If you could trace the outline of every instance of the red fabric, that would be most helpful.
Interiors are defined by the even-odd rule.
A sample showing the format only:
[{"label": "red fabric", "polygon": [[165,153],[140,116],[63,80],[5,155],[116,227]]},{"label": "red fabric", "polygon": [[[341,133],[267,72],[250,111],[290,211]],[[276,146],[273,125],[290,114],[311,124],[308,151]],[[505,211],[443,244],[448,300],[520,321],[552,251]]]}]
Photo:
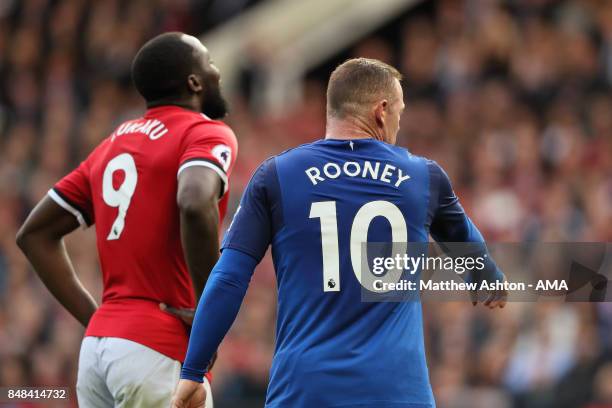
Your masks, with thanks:
[{"label": "red fabric", "polygon": [[[117,337],[132,340],[182,362],[186,352],[189,329],[176,317],[160,310],[158,304],[162,302],[177,308],[194,308],[195,304],[191,280],[184,258],[180,239],[179,212],[176,202],[178,169],[186,161],[205,162],[218,168],[222,175],[230,176],[237,153],[237,141],[231,129],[222,122],[210,120],[203,115],[174,106],[164,106],[148,110],[144,117],[124,123],[99,145],[79,167],[55,185],[54,191],[64,200],[83,214],[85,219],[96,225],[97,243],[104,284],[102,304],[91,320],[86,332],[86,336]],[[121,206],[114,199],[125,203],[131,189],[117,190],[131,178],[136,181],[123,218],[123,229],[116,228]],[[109,162],[126,152],[134,159],[120,160],[114,171],[110,170]],[[219,203],[220,218],[225,216],[229,194],[225,193]],[[109,239],[111,228],[119,233],[118,239]],[[108,180],[105,194],[103,181],[106,170]]]}]

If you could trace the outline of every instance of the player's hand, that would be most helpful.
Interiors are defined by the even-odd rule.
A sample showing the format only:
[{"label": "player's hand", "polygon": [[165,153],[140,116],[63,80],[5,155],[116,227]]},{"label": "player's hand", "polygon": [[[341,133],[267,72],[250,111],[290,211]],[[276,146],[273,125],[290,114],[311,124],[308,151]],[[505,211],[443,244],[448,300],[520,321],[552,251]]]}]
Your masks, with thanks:
[{"label": "player's hand", "polygon": [[173,396],[171,404],[171,408],[204,408],[206,399],[206,390],[203,383],[196,382],[191,380],[181,379],[178,384]]},{"label": "player's hand", "polygon": [[508,294],[506,290],[497,290],[495,291],[490,291],[487,298],[483,304],[487,307],[491,309],[500,308],[504,308],[506,304],[507,300],[507,296]]},{"label": "player's hand", "polygon": [[[168,305],[164,303],[160,303],[159,306],[161,310],[179,317],[182,321],[190,326],[192,325],[195,314],[195,309],[181,308],[175,308]],[[217,359],[217,352],[215,352],[207,368],[208,372],[212,369]]]},{"label": "player's hand", "polygon": [[195,314],[195,309],[185,308],[176,308],[169,306],[164,303],[160,303],[159,306],[161,310],[174,315],[178,317],[186,324],[190,326],[192,325]]},{"label": "player's hand", "polygon": [[[499,290],[489,291],[486,299],[482,304],[490,309],[500,308],[504,308],[507,302],[508,293],[506,289]],[[470,291],[470,297],[474,307],[478,302],[478,298],[477,291]],[[504,282],[506,280],[505,275],[503,278]]]}]

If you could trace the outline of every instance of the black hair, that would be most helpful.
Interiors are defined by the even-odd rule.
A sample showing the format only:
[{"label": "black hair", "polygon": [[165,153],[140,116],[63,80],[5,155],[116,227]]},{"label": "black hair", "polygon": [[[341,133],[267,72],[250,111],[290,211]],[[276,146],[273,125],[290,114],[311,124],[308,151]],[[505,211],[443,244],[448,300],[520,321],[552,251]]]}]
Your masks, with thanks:
[{"label": "black hair", "polygon": [[178,98],[187,94],[187,77],[192,74],[195,66],[194,48],[182,39],[183,33],[177,32],[169,32],[160,35],[147,42],[137,53],[132,64],[132,78],[136,88],[146,101],[150,102],[161,99]]}]

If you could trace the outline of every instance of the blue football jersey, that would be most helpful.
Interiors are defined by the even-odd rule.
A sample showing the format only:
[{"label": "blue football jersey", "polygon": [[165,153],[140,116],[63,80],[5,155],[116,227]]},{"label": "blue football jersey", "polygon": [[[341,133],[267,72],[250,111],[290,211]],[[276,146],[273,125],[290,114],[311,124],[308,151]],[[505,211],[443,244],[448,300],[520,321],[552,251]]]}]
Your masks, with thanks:
[{"label": "blue football jersey", "polygon": [[294,148],[268,160],[258,168],[245,191],[239,208],[222,244],[223,249],[230,248],[244,252],[259,261],[271,244],[278,288],[278,312],[276,332],[276,344],[266,402],[266,407],[383,407],[422,408],[435,406],[426,363],[420,302],[363,302],[360,278],[362,242],[427,242],[430,232],[435,238],[453,240],[454,222],[464,226],[469,222],[450,187],[446,174],[433,162],[411,154],[406,149],[371,139],[345,140],[326,139]]}]

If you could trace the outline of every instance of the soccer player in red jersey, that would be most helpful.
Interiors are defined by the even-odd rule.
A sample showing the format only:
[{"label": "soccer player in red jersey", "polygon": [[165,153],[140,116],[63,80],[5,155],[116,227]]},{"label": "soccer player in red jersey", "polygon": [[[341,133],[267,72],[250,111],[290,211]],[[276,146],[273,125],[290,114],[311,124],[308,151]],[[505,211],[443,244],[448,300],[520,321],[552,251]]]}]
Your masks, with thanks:
[{"label": "soccer player in red jersey", "polygon": [[[226,105],[220,91],[220,74],[210,59],[207,49],[194,37],[179,33],[165,33],[151,40],[140,49],[133,62],[132,73],[135,86],[146,101],[148,109],[143,117],[123,123],[107,138],[72,172],[57,183],[33,210],[18,233],[17,242],[48,289],[71,314],[87,328],[80,352],[77,391],[79,405],[85,407],[168,407],[185,356],[190,328],[190,316],[219,253],[218,230],[228,203],[228,179],[237,154],[237,142],[231,128],[216,119],[226,115]],[[104,284],[102,303],[99,307],[79,280],[63,244],[63,237],[81,226],[85,228],[94,224]]]}]

